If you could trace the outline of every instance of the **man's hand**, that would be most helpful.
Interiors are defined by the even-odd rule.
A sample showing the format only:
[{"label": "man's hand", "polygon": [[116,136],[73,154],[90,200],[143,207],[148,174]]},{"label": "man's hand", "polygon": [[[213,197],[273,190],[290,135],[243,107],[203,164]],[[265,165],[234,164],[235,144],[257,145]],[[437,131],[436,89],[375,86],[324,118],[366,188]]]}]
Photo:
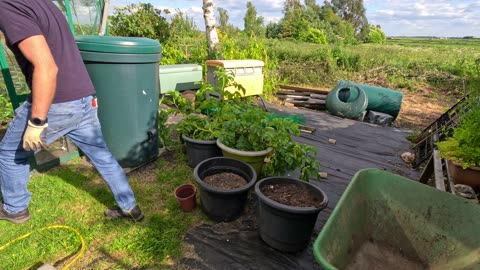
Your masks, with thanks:
[{"label": "man's hand", "polygon": [[44,138],[45,137],[41,135],[48,126],[48,123],[43,124],[45,125],[39,126],[34,125],[29,119],[28,124],[23,137],[23,148],[27,151],[34,151],[42,149],[40,148],[46,149],[46,143]]}]

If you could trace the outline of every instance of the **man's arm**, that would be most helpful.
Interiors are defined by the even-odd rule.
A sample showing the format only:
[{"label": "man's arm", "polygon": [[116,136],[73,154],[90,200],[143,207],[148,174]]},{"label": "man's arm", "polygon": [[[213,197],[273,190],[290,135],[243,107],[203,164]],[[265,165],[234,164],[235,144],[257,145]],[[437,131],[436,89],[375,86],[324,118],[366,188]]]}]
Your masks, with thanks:
[{"label": "man's arm", "polygon": [[37,117],[42,119],[46,119],[51,104],[55,94],[58,69],[47,43],[43,35],[37,35],[26,38],[18,43],[18,47],[27,60],[33,65],[32,92],[32,113],[31,117]]}]

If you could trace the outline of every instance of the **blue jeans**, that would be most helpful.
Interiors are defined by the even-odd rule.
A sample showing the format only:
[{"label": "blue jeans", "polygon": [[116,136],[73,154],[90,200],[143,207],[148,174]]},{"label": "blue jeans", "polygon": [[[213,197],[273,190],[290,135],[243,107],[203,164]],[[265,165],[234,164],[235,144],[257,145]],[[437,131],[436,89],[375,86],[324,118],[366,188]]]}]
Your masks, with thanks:
[{"label": "blue jeans", "polygon": [[[78,146],[91,161],[110,188],[119,207],[126,211],[133,209],[136,204],[134,195],[123,170],[108,149],[103,137],[97,115],[97,108],[92,108],[92,95],[78,100],[62,103],[52,104],[48,113],[48,127],[45,134],[47,144],[51,144],[62,136],[65,136]],[[0,143],[0,179],[4,210],[10,213],[17,213],[27,208],[31,195],[27,189],[27,185],[29,181],[29,164],[28,159],[35,154],[31,151],[25,151],[22,146],[24,132],[31,113],[31,103],[26,102],[15,110],[15,117],[11,122],[3,139]]]}]

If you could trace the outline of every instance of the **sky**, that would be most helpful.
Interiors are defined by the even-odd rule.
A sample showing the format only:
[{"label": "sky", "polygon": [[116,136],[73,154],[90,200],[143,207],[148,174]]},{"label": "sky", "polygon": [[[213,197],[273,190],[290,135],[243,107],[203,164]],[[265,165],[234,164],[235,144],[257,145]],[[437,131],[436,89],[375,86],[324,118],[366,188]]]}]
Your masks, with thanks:
[{"label": "sky", "polygon": [[[455,37],[471,36],[480,37],[480,0],[364,0],[367,18],[370,24],[380,25],[388,36],[422,36]],[[173,12],[178,9],[192,17],[200,30],[204,29],[203,13],[201,0],[111,0],[110,13],[112,14],[115,7],[122,7],[132,3],[144,2],[153,4],[157,9],[168,9]],[[252,2],[256,8],[258,16],[263,16],[266,22],[277,22],[281,19],[284,0],[253,0]],[[228,11],[230,23],[242,29],[247,0],[214,0],[215,8],[222,7]],[[323,0],[318,0],[317,3],[323,4]]]}]

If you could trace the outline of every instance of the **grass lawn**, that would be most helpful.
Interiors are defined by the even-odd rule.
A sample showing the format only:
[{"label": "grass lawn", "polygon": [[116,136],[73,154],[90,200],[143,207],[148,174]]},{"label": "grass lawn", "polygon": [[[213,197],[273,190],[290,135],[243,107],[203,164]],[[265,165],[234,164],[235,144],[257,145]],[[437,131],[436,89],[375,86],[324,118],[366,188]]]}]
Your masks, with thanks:
[{"label": "grass lawn", "polygon": [[[31,220],[21,225],[15,225],[5,221],[0,221],[0,269],[27,269],[45,263],[49,263],[61,269],[74,260],[80,250],[81,243],[76,233],[71,228],[79,232],[85,242],[85,253],[72,265],[71,269],[137,269],[142,268],[171,269],[176,259],[182,256],[182,237],[189,227],[206,220],[199,208],[191,213],[185,213],[180,210],[173,194],[174,189],[181,183],[194,183],[192,170],[187,164],[181,149],[178,145],[173,151],[166,152],[156,161],[128,175],[138,201],[146,217],[142,223],[133,223],[125,220],[113,221],[107,220],[103,215],[103,211],[115,204],[112,193],[93,167],[82,159],[77,159],[44,173],[32,175],[29,186],[32,196],[30,207]],[[63,225],[69,228],[51,228],[50,225]],[[31,232],[29,237],[17,240],[16,239]]]}]

